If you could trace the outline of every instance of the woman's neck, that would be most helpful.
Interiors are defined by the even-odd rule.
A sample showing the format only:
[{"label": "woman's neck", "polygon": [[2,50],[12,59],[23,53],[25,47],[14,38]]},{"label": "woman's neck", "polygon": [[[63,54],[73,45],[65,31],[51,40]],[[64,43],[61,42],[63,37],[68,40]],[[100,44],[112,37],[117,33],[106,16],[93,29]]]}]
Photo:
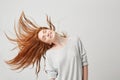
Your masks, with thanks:
[{"label": "woman's neck", "polygon": [[56,45],[54,46],[64,46],[67,40],[67,37],[63,37],[63,36],[57,33],[55,35],[55,39],[53,43]]}]

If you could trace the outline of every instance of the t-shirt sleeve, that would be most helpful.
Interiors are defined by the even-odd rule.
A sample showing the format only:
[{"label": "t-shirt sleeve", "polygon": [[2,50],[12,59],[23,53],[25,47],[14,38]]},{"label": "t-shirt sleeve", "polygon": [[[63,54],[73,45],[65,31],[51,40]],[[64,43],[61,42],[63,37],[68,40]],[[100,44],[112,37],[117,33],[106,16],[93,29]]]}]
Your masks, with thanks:
[{"label": "t-shirt sleeve", "polygon": [[87,53],[85,48],[80,38],[78,36],[78,43],[79,51],[82,61],[82,66],[88,65],[87,54],[85,53]]},{"label": "t-shirt sleeve", "polygon": [[[57,72],[55,68],[53,67],[51,57],[50,59],[49,55],[46,54],[45,57],[46,57],[45,62],[44,70],[47,75],[48,79],[55,78],[57,77]],[[48,54],[49,54],[49,53],[48,52]]]}]

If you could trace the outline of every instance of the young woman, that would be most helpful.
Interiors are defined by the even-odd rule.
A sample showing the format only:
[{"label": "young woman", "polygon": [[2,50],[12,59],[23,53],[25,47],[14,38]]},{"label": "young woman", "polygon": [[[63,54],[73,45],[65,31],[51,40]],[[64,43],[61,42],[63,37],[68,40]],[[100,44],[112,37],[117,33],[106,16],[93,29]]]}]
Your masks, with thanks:
[{"label": "young woman", "polygon": [[17,55],[17,56],[10,60],[6,61],[7,64],[11,65],[13,69],[17,70],[18,69],[23,69],[29,66],[29,65],[33,65],[36,64],[36,71],[37,77],[40,70],[40,62],[42,57],[44,58],[45,62],[44,70],[47,75],[48,80],[88,80],[88,63],[87,58],[86,51],[82,43],[81,39],[77,36],[68,35],[57,33],[59,32],[55,32],[55,27],[51,22],[51,21],[47,16],[47,20],[49,27],[44,27],[36,25],[33,22],[26,18],[24,12],[22,12],[17,26],[18,28],[18,30],[17,31],[15,27],[15,31],[17,38],[15,39],[13,39],[9,37],[6,35],[8,39],[17,43],[18,45],[19,51]]}]

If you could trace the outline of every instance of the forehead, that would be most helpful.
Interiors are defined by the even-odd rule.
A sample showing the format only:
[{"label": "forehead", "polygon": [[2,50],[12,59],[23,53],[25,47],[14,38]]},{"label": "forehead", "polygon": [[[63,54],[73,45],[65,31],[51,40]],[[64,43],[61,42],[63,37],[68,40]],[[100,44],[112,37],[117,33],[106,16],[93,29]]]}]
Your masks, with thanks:
[{"label": "forehead", "polygon": [[43,30],[40,30],[38,34],[38,38],[41,40],[43,32],[41,32],[45,29],[41,29]]}]

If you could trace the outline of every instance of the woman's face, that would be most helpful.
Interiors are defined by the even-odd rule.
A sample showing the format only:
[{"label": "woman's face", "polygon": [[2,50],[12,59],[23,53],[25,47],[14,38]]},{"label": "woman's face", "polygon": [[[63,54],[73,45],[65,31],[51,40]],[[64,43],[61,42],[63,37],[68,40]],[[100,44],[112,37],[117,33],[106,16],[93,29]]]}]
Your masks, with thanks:
[{"label": "woman's face", "polygon": [[48,29],[42,29],[38,34],[38,38],[42,41],[46,43],[50,44],[54,41],[55,37],[55,31]]}]

